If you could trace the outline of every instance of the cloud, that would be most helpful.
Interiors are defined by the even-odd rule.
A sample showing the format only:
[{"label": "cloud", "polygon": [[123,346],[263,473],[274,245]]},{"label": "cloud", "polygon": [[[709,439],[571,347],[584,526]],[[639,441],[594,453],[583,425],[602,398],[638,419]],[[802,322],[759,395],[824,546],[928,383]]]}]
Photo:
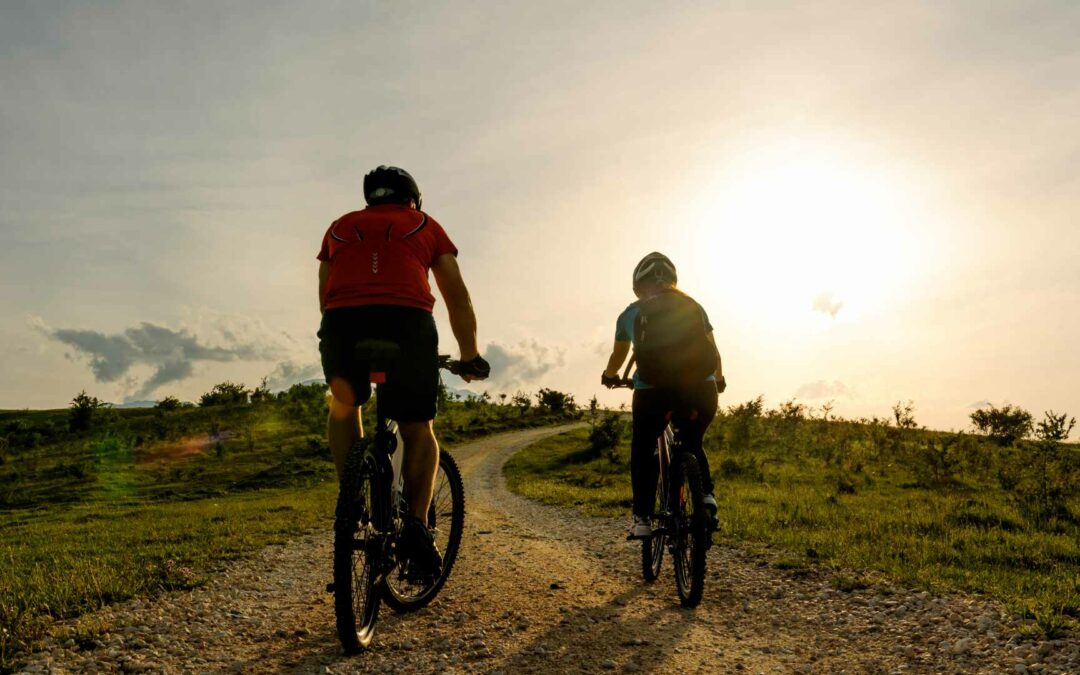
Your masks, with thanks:
[{"label": "cloud", "polygon": [[561,366],[565,363],[564,350],[546,347],[534,340],[528,340],[508,347],[497,343],[490,343],[484,353],[484,358],[491,364],[491,375],[488,381],[497,388],[509,389],[516,387],[523,387],[536,382],[539,378],[554,368]]},{"label": "cloud", "polygon": [[323,372],[320,362],[303,363],[293,360],[280,362],[267,377],[267,385],[271,392],[286,389],[294,384],[308,380],[323,377]]},{"label": "cloud", "polygon": [[838,381],[828,382],[820,380],[811,383],[807,383],[799,387],[795,394],[796,398],[808,400],[825,400],[839,398],[850,397],[852,392],[844,383]]},{"label": "cloud", "polygon": [[[86,360],[96,380],[103,383],[122,382],[127,389],[138,388],[131,397],[146,397],[161,386],[186,379],[193,374],[195,363],[203,362],[258,361],[278,358],[282,351],[281,347],[256,335],[246,336],[224,324],[219,327],[221,344],[211,344],[185,328],[175,329],[148,322],[143,322],[120,333],[108,334],[98,331],[66,328],[52,329],[38,317],[32,317],[31,325],[53,339],[72,348],[69,358]],[[139,365],[153,368],[153,373],[141,383],[130,371]]]},{"label": "cloud", "polygon": [[843,302],[835,298],[831,291],[825,291],[817,296],[814,301],[812,307],[813,310],[828,315],[834,319],[843,306]]}]

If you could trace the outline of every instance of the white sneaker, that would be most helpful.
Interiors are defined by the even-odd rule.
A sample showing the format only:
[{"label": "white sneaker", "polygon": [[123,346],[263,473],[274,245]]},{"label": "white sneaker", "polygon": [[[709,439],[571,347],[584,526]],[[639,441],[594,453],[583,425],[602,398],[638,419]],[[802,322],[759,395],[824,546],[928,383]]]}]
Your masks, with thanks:
[{"label": "white sneaker", "polygon": [[712,515],[716,515],[718,508],[717,503],[713,494],[709,493],[704,496],[703,501],[704,506],[711,511]]},{"label": "white sneaker", "polygon": [[629,539],[646,539],[651,537],[652,533],[651,519],[647,517],[634,516],[634,521],[628,536]]}]

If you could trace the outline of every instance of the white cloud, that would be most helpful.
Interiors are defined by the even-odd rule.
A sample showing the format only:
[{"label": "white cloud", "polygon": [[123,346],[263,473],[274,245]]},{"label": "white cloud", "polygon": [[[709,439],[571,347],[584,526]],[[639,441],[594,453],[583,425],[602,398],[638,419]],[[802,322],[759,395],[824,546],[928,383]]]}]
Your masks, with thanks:
[{"label": "white cloud", "polygon": [[813,382],[807,383],[799,387],[794,394],[796,398],[808,400],[826,400],[840,398],[850,398],[853,392],[843,383],[839,381],[827,382],[823,380]]},{"label": "white cloud", "polygon": [[491,364],[491,375],[488,382],[496,388],[511,389],[517,387],[526,387],[535,383],[544,375],[553,369],[562,366],[565,362],[565,349],[544,346],[535,340],[525,340],[513,345],[505,346],[498,343],[490,343],[484,353],[484,358]]},{"label": "white cloud", "polygon": [[815,299],[812,306],[812,310],[828,315],[834,319],[845,304],[841,301],[836,299],[831,291],[825,291],[818,295]]}]

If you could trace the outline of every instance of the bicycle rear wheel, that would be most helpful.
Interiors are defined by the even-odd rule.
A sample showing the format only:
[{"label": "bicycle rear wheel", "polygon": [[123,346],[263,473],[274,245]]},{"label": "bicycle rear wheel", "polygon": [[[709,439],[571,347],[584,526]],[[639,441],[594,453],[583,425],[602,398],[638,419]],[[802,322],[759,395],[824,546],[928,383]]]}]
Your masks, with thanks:
[{"label": "bicycle rear wheel", "polygon": [[[464,525],[465,503],[463,482],[455,462],[450,454],[444,451],[440,455],[432,501],[429,509],[427,525],[434,535],[436,545],[443,558],[441,572],[434,580],[424,581],[410,579],[407,573],[406,565],[399,561],[384,577],[383,584],[385,592],[382,596],[387,605],[399,612],[414,611],[429,604],[437,595],[449,577],[459,549]],[[406,507],[403,503],[398,506],[403,512]]]},{"label": "bicycle rear wheel", "polygon": [[709,543],[708,515],[703,502],[704,495],[699,467],[695,457],[690,452],[682,452],[674,463],[672,496],[673,552],[676,586],[683,607],[696,607],[701,601],[704,585],[706,554]]},{"label": "bicycle rear wheel", "polygon": [[383,551],[383,536],[377,532],[380,489],[375,458],[369,453],[365,453],[359,444],[351,452],[346,462],[339,488],[339,495],[336,509],[333,563],[334,591],[334,603],[338,636],[345,652],[351,655],[370,645],[378,612],[379,590],[376,580]]}]

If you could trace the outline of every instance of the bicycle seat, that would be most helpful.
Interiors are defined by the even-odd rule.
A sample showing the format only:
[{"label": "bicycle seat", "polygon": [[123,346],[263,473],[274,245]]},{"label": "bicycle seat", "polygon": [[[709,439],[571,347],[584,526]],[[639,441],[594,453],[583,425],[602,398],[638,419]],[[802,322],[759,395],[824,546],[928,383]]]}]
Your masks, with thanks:
[{"label": "bicycle seat", "polygon": [[374,339],[360,340],[354,347],[354,354],[360,369],[368,372],[371,376],[373,382],[380,383],[385,381],[385,374],[390,371],[401,357],[401,347],[397,344],[390,341]]}]

